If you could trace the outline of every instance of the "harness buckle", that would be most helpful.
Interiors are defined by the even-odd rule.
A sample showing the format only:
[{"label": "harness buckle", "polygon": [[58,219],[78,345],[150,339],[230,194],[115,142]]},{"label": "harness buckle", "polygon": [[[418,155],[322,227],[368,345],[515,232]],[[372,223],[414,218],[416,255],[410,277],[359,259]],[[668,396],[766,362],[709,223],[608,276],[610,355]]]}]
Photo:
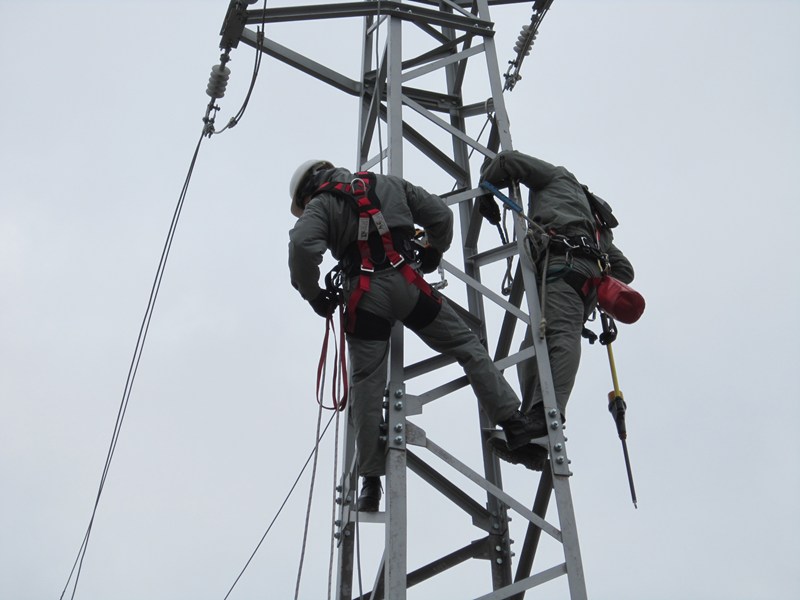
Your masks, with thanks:
[{"label": "harness buckle", "polygon": [[[351,180],[350,185],[351,190],[355,193],[365,193],[367,190],[367,185],[363,178],[356,177]],[[356,184],[360,184],[360,186]]]}]

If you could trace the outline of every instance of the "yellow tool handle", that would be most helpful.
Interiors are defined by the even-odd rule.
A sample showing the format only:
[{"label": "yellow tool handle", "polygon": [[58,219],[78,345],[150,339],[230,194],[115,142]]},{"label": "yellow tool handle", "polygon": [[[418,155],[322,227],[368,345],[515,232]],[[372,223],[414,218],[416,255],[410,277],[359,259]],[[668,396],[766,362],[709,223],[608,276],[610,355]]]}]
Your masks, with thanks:
[{"label": "yellow tool handle", "polygon": [[614,391],[613,393],[619,396],[622,396],[619,385],[615,364],[613,352],[611,345],[611,343],[606,345],[609,361],[611,372]]}]

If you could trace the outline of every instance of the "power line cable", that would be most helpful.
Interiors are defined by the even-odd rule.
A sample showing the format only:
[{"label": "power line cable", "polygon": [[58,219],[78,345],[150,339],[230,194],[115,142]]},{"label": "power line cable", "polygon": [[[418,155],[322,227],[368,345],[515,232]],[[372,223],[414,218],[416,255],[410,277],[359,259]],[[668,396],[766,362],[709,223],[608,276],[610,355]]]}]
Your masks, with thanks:
[{"label": "power line cable", "polygon": [[305,470],[315,455],[320,442],[323,438],[334,418],[339,414],[336,410],[332,415],[325,427],[319,435],[314,446],[286,496],[272,520],[253,551],[223,599],[227,600],[235,587],[249,566],[279,516],[287,503],[299,482]]},{"label": "power line cable", "polygon": [[195,148],[190,164],[169,228],[149,297],[147,307],[140,328],[115,423],[101,478],[88,526],[64,588],[60,596],[60,600],[64,598],[74,574],[74,581],[70,598],[74,599],[100,500],[119,438],[140,361],[169,254],[202,141],[206,134],[205,127]]}]

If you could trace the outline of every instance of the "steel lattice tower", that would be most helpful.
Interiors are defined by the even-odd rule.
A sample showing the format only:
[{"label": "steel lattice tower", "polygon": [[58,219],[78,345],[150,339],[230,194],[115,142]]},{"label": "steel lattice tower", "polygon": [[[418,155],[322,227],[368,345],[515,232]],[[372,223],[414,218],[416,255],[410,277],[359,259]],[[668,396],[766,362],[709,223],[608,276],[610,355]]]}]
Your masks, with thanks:
[{"label": "steel lattice tower", "polygon": [[[481,413],[479,436],[483,459],[483,473],[477,472],[435,442],[409,417],[422,416],[426,405],[469,385],[463,375],[411,395],[406,389],[408,380],[442,370],[452,362],[436,355],[411,365],[404,360],[404,338],[401,324],[392,331],[387,397],[386,512],[365,514],[355,513],[354,434],[348,429],[345,438],[339,531],[337,599],[353,599],[354,540],[357,523],[378,522],[385,527],[385,546],[373,589],[362,598],[406,599],[408,588],[472,558],[482,559],[490,565],[492,591],[478,596],[480,600],[524,597],[526,590],[565,575],[571,600],[582,600],[587,597],[569,481],[570,473],[562,424],[556,404],[545,339],[533,334],[533,347],[511,354],[512,338],[516,329],[541,321],[535,270],[525,249],[527,222],[513,212],[513,239],[508,243],[492,243],[481,237],[482,221],[476,198],[486,193],[476,186],[471,160],[493,157],[497,150],[513,148],[494,39],[494,26],[489,13],[490,5],[517,4],[518,0],[371,0],[310,6],[252,9],[253,0],[231,0],[223,26],[221,47],[228,51],[242,42],[360,100],[357,146],[359,170],[385,165],[389,174],[403,177],[404,152],[413,146],[429,160],[431,169],[440,169],[441,181],[453,185],[449,191],[435,190],[456,211],[461,229],[463,267],[443,260],[444,271],[465,286],[466,307],[458,311],[494,352],[495,364],[504,370],[533,357],[537,362],[545,407],[550,421],[548,438],[540,441],[549,448],[549,465],[542,474],[532,508],[503,491],[500,464],[486,442],[497,433]],[[472,524],[485,536],[409,573],[407,567],[407,471],[415,473],[470,517]],[[262,24],[355,17],[364,21],[360,82],[346,76],[247,28]],[[480,282],[482,269],[517,260],[507,299]],[[563,563],[532,574],[532,566],[542,531],[563,546]],[[527,521],[527,532],[513,575],[507,514],[509,509]],[[434,467],[433,460],[460,474],[486,493],[483,506]],[[403,59],[403,35],[411,25],[424,34],[431,44],[421,53]],[[477,65],[486,88],[470,103],[464,85],[468,65]],[[485,146],[467,132],[471,118],[491,115],[491,133]],[[536,0],[533,4],[532,32],[552,1]],[[435,136],[410,122],[412,115],[439,136],[449,137],[449,148],[429,141]],[[559,526],[544,520],[551,497],[555,499]],[[487,309],[501,312],[498,331],[489,331]],[[381,122],[385,123],[385,140],[377,133]],[[505,89],[516,81],[506,73]],[[422,85],[436,79],[435,87]],[[511,197],[519,203],[518,190]]]}]

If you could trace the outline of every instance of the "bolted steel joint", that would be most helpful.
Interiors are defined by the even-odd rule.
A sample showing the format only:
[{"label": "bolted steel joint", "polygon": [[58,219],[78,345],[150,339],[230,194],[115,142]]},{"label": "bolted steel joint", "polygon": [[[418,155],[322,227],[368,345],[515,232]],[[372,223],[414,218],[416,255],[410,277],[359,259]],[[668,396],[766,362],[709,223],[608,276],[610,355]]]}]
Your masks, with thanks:
[{"label": "bolted steel joint", "polygon": [[395,410],[399,411],[403,409],[403,402],[399,401],[396,401],[394,405]]},{"label": "bolted steel joint", "polygon": [[394,438],[394,442],[397,444],[402,444],[403,442],[403,437],[401,436],[397,436]]},{"label": "bolted steel joint", "polygon": [[557,413],[556,409],[550,409],[548,413],[548,414],[551,418],[555,418],[557,414]]},{"label": "bolted steel joint", "polygon": [[564,464],[565,460],[563,456],[560,456],[556,458],[556,463],[559,464]]},{"label": "bolted steel joint", "polygon": [[560,443],[558,443],[554,445],[554,450],[557,452],[561,452],[563,449],[563,445]]},{"label": "bolted steel joint", "polygon": [[398,399],[403,397],[404,393],[402,389],[399,389],[394,392],[394,394],[395,398],[399,398]]},{"label": "bolted steel joint", "polygon": [[554,430],[554,431],[559,429],[559,425],[558,421],[552,421],[550,425],[551,429]]},{"label": "bolted steel joint", "polygon": [[394,430],[397,432],[402,432],[404,428],[402,423],[399,423],[395,425]]}]

